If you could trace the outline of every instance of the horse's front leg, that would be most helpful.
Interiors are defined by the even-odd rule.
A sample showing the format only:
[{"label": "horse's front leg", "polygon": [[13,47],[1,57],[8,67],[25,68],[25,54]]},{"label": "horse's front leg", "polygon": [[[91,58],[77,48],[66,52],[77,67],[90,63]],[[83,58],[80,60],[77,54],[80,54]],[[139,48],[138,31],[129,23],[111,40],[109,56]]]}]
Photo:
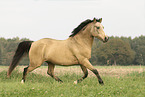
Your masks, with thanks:
[{"label": "horse's front leg", "polygon": [[81,68],[84,74],[84,76],[76,81],[74,81],[74,84],[80,83],[82,81],[86,78],[87,78],[88,74],[88,71],[86,67],[82,65],[80,65]]},{"label": "horse's front leg", "polygon": [[54,75],[54,69],[55,65],[51,63],[48,63],[48,69],[47,74],[49,75],[57,81],[63,83],[63,81],[59,79],[59,78]]},{"label": "horse's front leg", "polygon": [[97,76],[99,83],[103,85],[104,84],[103,81],[100,76],[98,71],[96,71],[98,70],[94,68],[87,58],[84,59],[79,62],[84,66],[90,70]]}]

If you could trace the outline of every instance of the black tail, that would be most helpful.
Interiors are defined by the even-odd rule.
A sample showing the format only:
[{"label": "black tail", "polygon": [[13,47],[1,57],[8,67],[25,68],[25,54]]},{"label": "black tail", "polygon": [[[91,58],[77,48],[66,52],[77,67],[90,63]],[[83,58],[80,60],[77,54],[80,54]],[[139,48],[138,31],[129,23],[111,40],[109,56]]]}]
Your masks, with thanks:
[{"label": "black tail", "polygon": [[24,54],[28,54],[29,51],[32,43],[34,41],[24,41],[20,43],[19,44],[16,51],[14,56],[13,57],[12,61],[9,67],[9,69],[7,73],[7,77],[9,77],[14,69],[18,64],[19,60],[20,61]]}]

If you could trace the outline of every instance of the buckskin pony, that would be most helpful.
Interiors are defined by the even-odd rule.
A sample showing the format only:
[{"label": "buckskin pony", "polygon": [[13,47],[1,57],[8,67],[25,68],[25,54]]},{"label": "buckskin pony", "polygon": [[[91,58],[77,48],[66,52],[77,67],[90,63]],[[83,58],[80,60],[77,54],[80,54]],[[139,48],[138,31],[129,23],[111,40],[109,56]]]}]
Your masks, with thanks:
[{"label": "buckskin pony", "polygon": [[12,72],[22,58],[25,54],[29,54],[29,58],[30,62],[28,67],[24,68],[24,70],[22,80],[21,82],[24,83],[26,78],[26,75],[33,70],[40,66],[43,62],[47,62],[48,64],[48,69],[47,74],[49,75],[57,81],[59,82],[63,82],[63,81],[54,75],[54,71],[55,65],[70,66],[79,64],[84,74],[84,76],[76,81],[73,82],[76,83],[76,84],[80,82],[88,76],[88,72],[87,69],[88,69],[94,73],[97,77],[100,84],[104,84],[97,70],[98,69],[95,69],[89,61],[89,60],[91,57],[91,50],[94,38],[95,37],[104,42],[104,43],[108,41],[108,36],[106,35],[105,34],[103,30],[104,28],[102,24],[101,25],[102,19],[103,18],[98,19],[94,18],[93,20],[88,19],[81,23],[78,27],[74,29],[68,39],[64,40],[57,40],[49,38],[40,39],[40,40],[34,42],[32,41],[24,41],[20,43],[19,44],[16,51],[11,63],[9,67],[9,69],[7,73],[7,77],[9,77]]}]

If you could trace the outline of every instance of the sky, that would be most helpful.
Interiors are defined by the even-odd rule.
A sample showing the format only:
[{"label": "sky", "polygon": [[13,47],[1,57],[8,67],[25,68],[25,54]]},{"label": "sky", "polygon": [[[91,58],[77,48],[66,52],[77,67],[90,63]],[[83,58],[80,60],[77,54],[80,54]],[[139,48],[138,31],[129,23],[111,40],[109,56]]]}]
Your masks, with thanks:
[{"label": "sky", "polygon": [[82,22],[86,20],[87,19],[93,19],[94,17],[103,19],[102,22],[106,35],[111,36],[117,36],[121,37],[121,36],[134,38],[139,36],[141,35],[145,35],[145,0],[0,0],[0,37],[9,38],[17,37],[22,38],[28,38],[31,40],[35,41],[44,38],[52,38],[62,40],[67,39],[73,30],[75,28]]}]

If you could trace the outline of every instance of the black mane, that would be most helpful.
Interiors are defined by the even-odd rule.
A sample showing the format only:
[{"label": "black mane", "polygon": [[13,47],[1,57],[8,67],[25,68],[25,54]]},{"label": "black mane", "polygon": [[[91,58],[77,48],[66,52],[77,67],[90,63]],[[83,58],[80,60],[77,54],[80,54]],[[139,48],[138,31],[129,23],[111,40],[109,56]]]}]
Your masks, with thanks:
[{"label": "black mane", "polygon": [[68,37],[73,37],[74,36],[84,27],[88,24],[94,21],[91,21],[93,20],[88,19],[83,22],[76,28],[71,32],[72,34]]}]

